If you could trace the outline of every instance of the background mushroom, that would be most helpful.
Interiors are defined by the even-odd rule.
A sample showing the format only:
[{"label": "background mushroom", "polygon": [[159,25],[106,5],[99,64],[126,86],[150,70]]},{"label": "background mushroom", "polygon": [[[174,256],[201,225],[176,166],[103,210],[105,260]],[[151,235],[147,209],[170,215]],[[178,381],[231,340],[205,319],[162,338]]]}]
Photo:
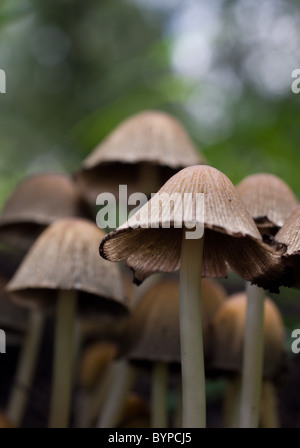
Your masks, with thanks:
[{"label": "background mushroom", "polygon": [[102,192],[111,192],[117,198],[119,185],[127,185],[129,194],[136,192],[142,192],[148,195],[157,191],[164,182],[176,172],[185,167],[203,162],[203,158],[192,142],[187,133],[178,120],[165,112],[155,111],[144,111],[127,119],[123,122],[96,147],[83,163],[81,168],[75,174],[76,181],[91,204],[95,205],[98,194]]},{"label": "background mushroom", "polygon": [[[14,273],[25,254],[42,231],[50,224],[58,219],[70,216],[91,217],[88,205],[79,192],[75,184],[67,174],[43,172],[29,177],[21,182],[5,204],[0,217],[0,242],[3,246],[1,250],[1,257],[13,267],[10,271],[10,277]],[[7,409],[7,413],[16,426],[20,425],[25,411],[29,392],[35,371],[35,365],[44,328],[44,314],[38,309],[30,311],[28,327],[16,373],[14,384],[22,384],[23,388],[13,387]]]},{"label": "background mushroom", "polygon": [[[261,289],[255,286],[247,285],[248,302],[247,309],[247,314],[244,343],[245,343],[242,381],[241,418],[241,425],[244,427],[255,427],[258,425],[261,399],[261,390],[263,359],[263,341],[264,305],[263,305],[265,294]],[[237,187],[237,189],[262,235],[269,234],[273,236],[283,224],[293,209],[297,206],[298,202],[294,194],[285,182],[276,176],[269,174],[254,174],[244,179]]]},{"label": "background mushroom", "polygon": [[7,290],[12,294],[12,298],[25,306],[52,307],[55,300],[56,318],[54,372],[53,392],[51,404],[50,427],[68,427],[73,371],[74,320],[78,303],[78,310],[85,313],[97,315],[95,310],[122,315],[126,310],[122,289],[121,279],[117,265],[113,269],[109,263],[99,261],[96,248],[104,234],[95,224],[85,220],[72,218],[57,221],[44,231],[33,245],[14,276],[8,285]]},{"label": "background mushroom", "polygon": [[[240,409],[241,403],[241,377],[243,365],[243,355],[245,332],[246,318],[247,296],[244,291],[230,296],[218,309],[212,321],[211,332],[211,356],[209,370],[230,379],[225,401],[224,424],[231,427],[239,427],[241,415]],[[259,409],[259,421],[263,415],[264,425],[268,420],[268,426],[278,426],[279,422],[277,405],[276,384],[283,374],[286,368],[285,334],[283,321],[279,310],[275,304],[270,298],[266,297],[264,304],[265,311],[264,315],[263,338],[265,348],[263,360],[263,377],[264,413],[261,415],[261,398]]]}]

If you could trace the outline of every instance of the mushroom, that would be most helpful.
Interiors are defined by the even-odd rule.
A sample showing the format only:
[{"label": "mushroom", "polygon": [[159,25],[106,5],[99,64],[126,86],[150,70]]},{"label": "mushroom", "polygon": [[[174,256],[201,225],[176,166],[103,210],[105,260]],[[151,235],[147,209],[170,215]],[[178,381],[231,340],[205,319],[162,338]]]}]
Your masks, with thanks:
[{"label": "mushroom", "polygon": [[[240,404],[241,394],[241,375],[243,364],[243,351],[245,334],[246,318],[247,296],[244,291],[230,296],[218,309],[212,321],[210,338],[212,350],[209,369],[227,377],[230,381],[227,394],[225,398],[225,426],[238,427],[241,414]],[[263,392],[264,400],[260,399],[259,410],[263,401],[265,408],[264,412],[260,416],[264,418],[264,423],[269,419],[268,426],[278,426],[278,421],[275,386],[276,381],[281,377],[286,365],[285,339],[284,324],[279,310],[275,304],[270,298],[266,297],[264,303],[263,343],[265,347],[263,361]]]},{"label": "mushroom", "polygon": [[116,230],[105,236],[100,245],[100,256],[112,261],[127,259],[127,264],[134,272],[135,281],[139,283],[154,272],[171,272],[180,268],[180,326],[183,398],[183,427],[205,427],[205,384],[201,319],[201,271],[203,276],[217,277],[226,276],[228,267],[247,280],[277,291],[279,285],[290,282],[285,267],[281,264],[280,254],[263,243],[261,236],[232,183],[224,174],[214,168],[204,165],[185,168],[170,178],[157,194],[124,224]]},{"label": "mushroom", "polygon": [[[242,383],[241,416],[241,427],[255,427],[258,425],[261,397],[262,366],[263,352],[263,324],[264,320],[263,316],[264,308],[263,304],[265,295],[264,291],[254,286],[247,285],[248,298],[244,356]],[[274,235],[283,224],[293,209],[297,206],[298,202],[292,190],[279,177],[269,174],[255,174],[245,178],[236,188],[239,193],[262,235]]]},{"label": "mushroom", "polygon": [[122,281],[117,265],[113,269],[108,262],[100,262],[95,249],[105,234],[94,224],[86,220],[75,218],[70,218],[57,221],[47,228],[35,242],[7,287],[8,292],[12,294],[12,299],[25,306],[51,307],[55,299],[56,320],[53,393],[51,402],[50,427],[68,427],[72,381],[74,321],[78,302],[78,308],[82,313],[94,315],[95,311],[120,315],[126,313],[126,307],[122,291]]},{"label": "mushroom", "polygon": [[[91,217],[88,205],[79,192],[75,184],[67,174],[43,172],[29,177],[21,182],[5,204],[0,217],[0,242],[4,246],[1,251],[1,257],[8,263],[12,264],[13,268],[10,272],[11,277],[25,254],[42,231],[55,220],[69,216]],[[26,406],[31,383],[34,373],[36,358],[39,350],[44,324],[44,315],[39,309],[30,312],[28,330],[23,344],[14,384],[22,384],[23,388],[13,387],[9,401],[7,413],[16,426],[20,426]]]},{"label": "mushroom", "polygon": [[236,187],[255,223],[262,234],[267,233],[274,235],[282,226],[292,211],[298,204],[298,200],[288,185],[280,178],[272,174],[261,173],[251,175],[242,180]]},{"label": "mushroom", "polygon": [[142,192],[148,195],[154,192],[171,176],[184,167],[200,163],[203,158],[193,144],[185,130],[179,122],[169,114],[158,111],[143,111],[125,120],[102,142],[92,152],[85,160],[82,166],[75,175],[75,179],[90,203],[94,205],[99,192],[111,192],[117,198],[119,194],[118,187],[125,184],[128,188],[128,194],[136,192]]},{"label": "mushroom", "polygon": [[91,219],[91,214],[88,206],[72,180],[68,175],[61,173],[50,173],[44,172],[28,177],[21,182],[5,204],[0,217],[0,241],[5,245],[11,246],[14,249],[22,256],[26,253],[34,241],[47,226],[58,219],[72,216],[76,216]]}]

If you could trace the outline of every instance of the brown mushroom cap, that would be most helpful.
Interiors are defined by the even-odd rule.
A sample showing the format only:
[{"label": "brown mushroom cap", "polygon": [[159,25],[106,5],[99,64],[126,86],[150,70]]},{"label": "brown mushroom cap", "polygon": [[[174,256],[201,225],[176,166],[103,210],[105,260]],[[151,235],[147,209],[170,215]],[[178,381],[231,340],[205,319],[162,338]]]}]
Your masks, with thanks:
[{"label": "brown mushroom cap", "polygon": [[300,205],[293,210],[293,211],[289,217],[285,222],[279,231],[274,237],[277,242],[285,244],[287,247],[287,249],[283,256],[285,263],[292,267],[294,274],[293,286],[300,288]]},{"label": "brown mushroom cap", "polygon": [[[210,363],[209,367],[221,372],[241,372],[242,368],[243,344],[246,317],[247,295],[243,292],[230,296],[217,311],[212,322],[211,333],[212,351]],[[285,337],[283,320],[279,311],[275,303],[266,296],[264,306],[264,377],[271,379],[280,375],[284,367],[286,358],[285,349]]]},{"label": "brown mushroom cap", "polygon": [[71,216],[76,216],[90,219],[92,217],[87,204],[79,192],[76,185],[68,175],[60,173],[40,173],[27,178],[21,182],[4,206],[0,219],[0,237],[3,242],[13,246],[27,250],[44,228],[56,220]]},{"label": "brown mushroom cap", "polygon": [[256,223],[259,229],[263,233],[267,231],[274,233],[281,227],[292,211],[298,204],[297,198],[287,184],[283,180],[276,176],[271,174],[255,174],[247,177],[236,186],[237,190],[245,204],[250,214]]},{"label": "brown mushroom cap", "polygon": [[[127,185],[129,194],[136,191],[140,191],[138,181],[140,164],[145,164],[145,172],[147,172],[147,167],[156,166],[158,171],[159,186],[163,184],[166,180],[181,168],[203,162],[203,158],[197,150],[182,125],[173,117],[165,113],[157,111],[145,111],[127,119],[118,126],[85,160],[82,167],[75,175],[76,180],[91,203],[95,204],[95,200],[99,193],[108,191],[118,196],[118,185]],[[151,193],[155,191],[143,192]]]},{"label": "brown mushroom cap", "polygon": [[[125,332],[123,341],[121,345],[121,356],[125,356],[132,361],[139,362],[155,362],[160,361],[172,363],[180,363],[181,358],[180,351],[179,308],[179,286],[178,281],[171,279],[162,279],[152,286],[146,292],[139,300],[128,322],[127,332]],[[216,311],[226,297],[226,291],[216,282],[209,279],[202,279],[202,310],[203,336],[205,348],[209,341],[207,333],[211,321]]]},{"label": "brown mushroom cap", "polygon": [[[197,193],[204,193],[204,224],[205,229],[203,263],[203,276],[214,277],[226,277],[228,272],[228,266],[240,276],[261,286],[277,292],[279,285],[284,284],[288,285],[290,280],[287,272],[281,261],[280,254],[284,251],[282,247],[276,251],[262,242],[261,236],[254,222],[231,182],[223,173],[209,166],[200,165],[185,168],[168,180],[164,186],[133,216],[121,227],[105,236],[100,246],[100,254],[103,258],[113,261],[127,260],[127,264],[134,272],[136,282],[141,282],[148,276],[155,272],[171,272],[179,268],[182,236],[183,228],[174,228],[183,223],[183,215],[181,207],[185,193],[192,193],[192,199],[187,204],[184,211],[190,222],[203,224],[195,218],[195,197]],[[170,228],[166,228],[164,214],[166,210],[170,210],[168,198],[171,194],[176,195],[170,215]],[[162,197],[167,193],[167,199]]]},{"label": "brown mushroom cap", "polygon": [[28,306],[33,304],[43,306],[50,305],[56,295],[57,290],[69,290],[73,289],[79,292],[79,304],[83,310],[92,312],[102,306],[109,311],[117,313],[126,310],[126,304],[123,296],[121,275],[118,266],[100,259],[97,252],[97,248],[105,233],[90,221],[77,218],[69,218],[56,221],[43,232],[33,245],[7,287],[8,292],[13,293],[12,298],[21,305]]}]

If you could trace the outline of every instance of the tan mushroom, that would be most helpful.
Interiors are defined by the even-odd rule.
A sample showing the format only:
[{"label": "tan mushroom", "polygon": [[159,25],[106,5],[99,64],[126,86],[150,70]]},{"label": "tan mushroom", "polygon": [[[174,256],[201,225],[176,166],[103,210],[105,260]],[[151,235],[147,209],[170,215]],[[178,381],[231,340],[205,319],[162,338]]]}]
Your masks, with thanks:
[{"label": "tan mushroom", "polygon": [[[211,334],[212,350],[209,368],[230,379],[228,390],[225,403],[225,426],[232,426],[239,427],[239,423],[241,416],[241,374],[243,366],[243,355],[246,319],[247,295],[243,292],[230,296],[217,311],[212,321]],[[278,378],[280,378],[286,367],[285,336],[283,321],[279,310],[275,304],[270,298],[266,297],[264,304],[264,315],[263,338],[265,348],[263,360],[263,386],[264,404],[267,412],[259,415],[265,419],[272,417],[272,423],[269,419],[269,425],[274,426],[279,426],[277,408],[272,405],[269,409],[270,400],[276,401],[276,395],[275,384]],[[273,389],[273,394],[269,394],[270,389]]]},{"label": "tan mushroom", "polygon": [[[242,396],[241,425],[244,427],[257,427],[259,420],[259,414],[261,398],[262,365],[263,353],[263,316],[264,308],[263,304],[265,295],[263,291],[254,286],[247,285],[248,298],[247,313],[247,322],[245,330],[245,340],[244,361],[242,383]],[[274,235],[283,224],[291,212],[297,206],[298,202],[294,194],[285,182],[276,176],[269,174],[255,174],[245,178],[236,188],[243,200],[262,235]]]},{"label": "tan mushroom", "polygon": [[[262,242],[261,236],[239,195],[229,179],[221,172],[211,167],[202,165],[185,168],[168,180],[164,186],[135,214],[123,225],[106,236],[100,246],[100,253],[103,257],[112,261],[127,259],[127,264],[134,272],[136,281],[141,281],[154,272],[171,272],[180,268],[180,326],[183,393],[183,426],[205,426],[205,383],[202,346],[200,286],[201,271],[204,276],[226,276],[229,267],[245,279],[277,291],[279,285],[290,282],[280,257],[282,252],[277,253]],[[192,239],[188,236],[186,227],[193,227],[198,237]],[[199,207],[197,193],[203,201]],[[173,206],[170,206],[170,195],[173,195]],[[202,208],[203,214],[197,215]],[[204,228],[204,236],[200,237]]]},{"label": "tan mushroom", "polygon": [[23,180],[8,199],[2,211],[0,218],[0,241],[4,244],[12,247],[23,255],[29,248],[33,242],[46,227],[57,219],[73,216],[88,218],[92,217],[87,204],[79,192],[76,185],[68,175],[60,173],[45,173],[47,172],[34,175]]},{"label": "tan mushroom", "polygon": [[169,114],[158,111],[144,111],[125,120],[102,142],[93,151],[85,160],[82,166],[75,175],[76,180],[90,203],[95,204],[98,194],[102,192],[112,192],[116,198],[119,193],[118,189],[119,185],[127,185],[129,194],[136,192],[142,192],[148,195],[155,193],[166,180],[182,168],[203,162],[203,158],[190,139],[185,130],[179,122]]},{"label": "tan mushroom", "polygon": [[121,315],[127,312],[122,290],[122,281],[117,265],[112,269],[110,263],[99,260],[96,249],[104,234],[96,225],[86,220],[75,218],[69,218],[56,221],[44,231],[36,241],[21,264],[18,270],[8,285],[7,290],[12,294],[12,299],[25,306],[56,307],[56,324],[53,392],[51,406],[50,427],[63,426],[68,426],[72,382],[73,344],[74,322],[77,309],[86,315],[96,315],[96,312],[111,313],[115,315]]}]

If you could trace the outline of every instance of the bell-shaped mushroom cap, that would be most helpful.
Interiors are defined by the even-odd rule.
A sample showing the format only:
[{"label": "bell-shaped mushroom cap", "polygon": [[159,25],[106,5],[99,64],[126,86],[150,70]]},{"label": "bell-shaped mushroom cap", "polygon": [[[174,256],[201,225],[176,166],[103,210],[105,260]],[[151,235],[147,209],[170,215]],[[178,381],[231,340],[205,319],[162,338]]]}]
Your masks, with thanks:
[{"label": "bell-shaped mushroom cap", "polygon": [[[254,222],[231,182],[223,173],[209,166],[200,165],[183,169],[167,181],[165,185],[136,213],[122,226],[106,235],[100,246],[100,255],[108,260],[115,261],[127,259],[127,264],[134,272],[136,282],[141,282],[148,276],[155,272],[170,272],[178,269],[180,264],[182,233],[184,224],[205,227],[203,263],[203,276],[212,277],[227,277],[228,266],[243,278],[273,291],[278,291],[278,286],[284,284],[288,285],[290,281],[287,268],[283,266],[280,256],[285,248],[271,248],[262,242],[261,236]],[[197,193],[203,198],[203,204],[197,205]],[[198,217],[199,207],[204,213]]]},{"label": "bell-shaped mushroom cap", "polygon": [[83,311],[90,312],[100,308],[114,313],[123,312],[126,308],[122,288],[122,279],[118,266],[100,259],[97,252],[98,245],[105,233],[93,223],[89,221],[77,218],[69,218],[56,221],[43,232],[35,242],[22,262],[19,268],[7,286],[8,292],[12,293],[12,299],[23,305],[35,305],[48,306],[56,296],[57,290],[75,290],[79,292],[79,304]]},{"label": "bell-shaped mushroom cap", "polygon": [[[209,367],[218,371],[228,373],[242,372],[243,343],[246,317],[247,298],[246,294],[242,292],[229,297],[217,311],[212,321],[211,332],[211,343],[212,351]],[[264,377],[272,379],[281,375],[282,371],[285,367],[286,356],[285,351],[285,337],[283,320],[277,307],[273,301],[269,298],[265,298],[264,307],[264,363],[263,371]]]},{"label": "bell-shaped mushroom cap", "polygon": [[[118,126],[85,160],[82,167],[75,175],[76,180],[89,200],[94,204],[99,193],[108,191],[118,196],[118,186],[122,184],[128,186],[128,192],[142,191],[147,194],[154,192],[173,174],[184,167],[203,162],[203,158],[197,150],[182,125],[173,117],[165,113],[157,111],[145,111],[127,119]],[[151,186],[151,181],[148,182],[149,188],[154,188],[150,191],[144,191],[139,189],[139,170],[141,164],[145,164],[144,176],[152,167],[157,167],[156,177],[159,184]]]},{"label": "bell-shaped mushroom cap", "polygon": [[237,185],[237,189],[250,214],[256,223],[260,231],[263,233],[267,231],[274,233],[281,227],[292,211],[298,204],[297,198],[287,184],[281,179],[275,175],[262,173],[251,175],[247,177]]},{"label": "bell-shaped mushroom cap", "polygon": [[0,219],[0,237],[3,242],[19,248],[20,244],[24,250],[27,250],[44,228],[53,222],[58,219],[75,216],[76,217],[91,218],[91,214],[89,210],[89,206],[81,195],[76,185],[68,175],[60,173],[40,173],[27,178],[21,182],[4,206]]},{"label": "bell-shaped mushroom cap", "polygon": [[293,286],[300,288],[300,205],[296,207],[275,236],[275,240],[278,242],[286,245],[287,249],[283,256],[284,261],[293,268],[294,277],[293,282]]},{"label": "bell-shaped mushroom cap", "polygon": [[105,341],[97,342],[90,345],[85,349],[82,355],[79,368],[79,378],[80,386],[87,389],[93,389],[93,388],[101,378],[101,377],[104,372],[106,367],[112,362],[115,357],[117,353],[117,345],[111,342]]},{"label": "bell-shaped mushroom cap", "polygon": [[[166,278],[159,281],[147,290],[139,300],[129,319],[128,324],[120,350],[121,356],[125,356],[132,361],[151,362],[155,362],[160,361],[172,363],[180,363],[181,356],[180,351],[179,312],[179,283],[174,279],[168,279]],[[226,297],[226,292],[218,283],[209,279],[202,279],[202,316],[204,348],[209,341],[207,334],[211,321],[215,313]]]}]

